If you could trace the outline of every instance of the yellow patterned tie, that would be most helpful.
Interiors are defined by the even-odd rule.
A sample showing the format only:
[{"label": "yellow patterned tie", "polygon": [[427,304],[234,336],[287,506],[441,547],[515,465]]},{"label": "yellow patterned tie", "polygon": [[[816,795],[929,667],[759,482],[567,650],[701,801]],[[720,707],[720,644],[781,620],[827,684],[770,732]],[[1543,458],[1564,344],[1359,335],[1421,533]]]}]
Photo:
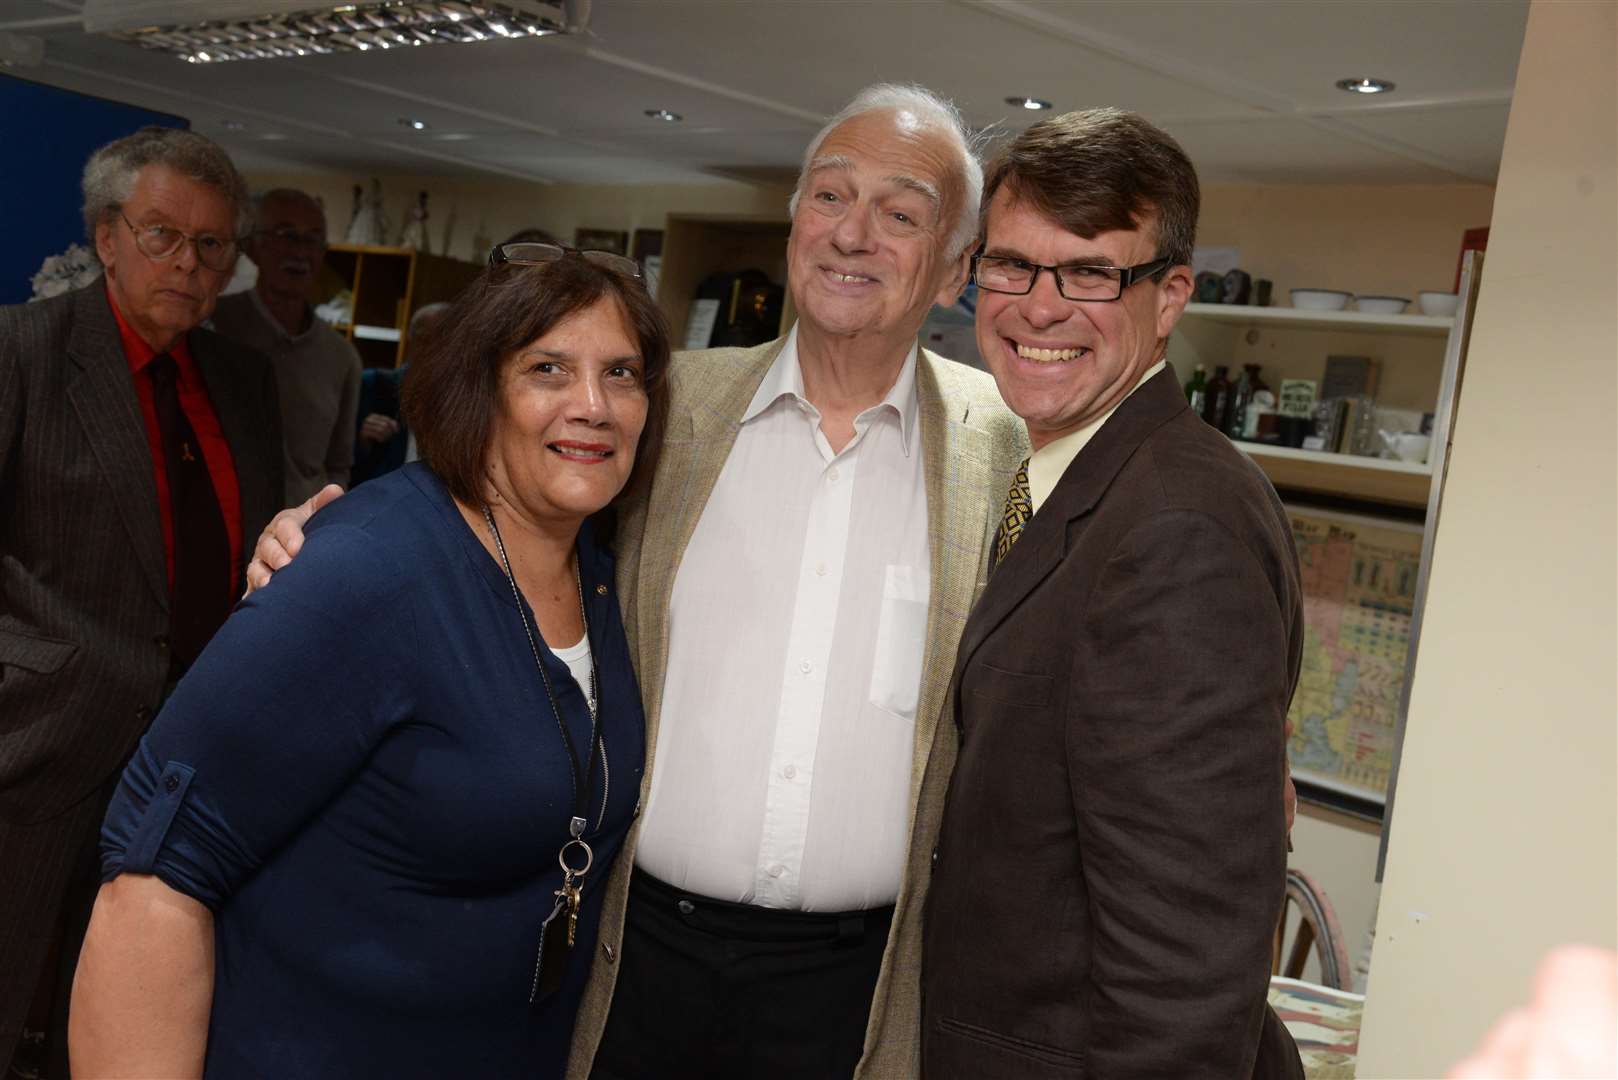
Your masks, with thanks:
[{"label": "yellow patterned tie", "polygon": [[1004,512],[996,534],[994,564],[996,568],[1023,532],[1033,513],[1028,477],[1028,459],[1024,459],[1015,475],[1007,496]]}]

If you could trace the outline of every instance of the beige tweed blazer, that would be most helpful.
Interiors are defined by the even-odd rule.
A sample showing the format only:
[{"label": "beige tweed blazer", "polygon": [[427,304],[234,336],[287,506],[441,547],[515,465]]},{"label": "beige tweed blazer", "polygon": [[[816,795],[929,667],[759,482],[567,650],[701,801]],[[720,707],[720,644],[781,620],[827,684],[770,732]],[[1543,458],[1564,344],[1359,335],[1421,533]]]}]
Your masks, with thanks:
[{"label": "beige tweed blazer", "polygon": [[[922,350],[916,374],[928,505],[931,584],[925,657],[917,712],[911,784],[912,845],[874,999],[858,1076],[885,1080],[919,1076],[920,922],[944,788],[957,749],[953,731],[936,732],[965,618],[986,581],[987,557],[1010,480],[1027,452],[1025,427],[1003,404],[989,375]],[[617,541],[617,579],[625,626],[645,705],[647,748],[641,795],[644,804],[652,775],[667,653],[668,609],[676,570],[737,435],[743,413],[785,343],[780,339],[762,346],[676,353],[670,370],[670,420],[662,456],[649,495],[622,506]],[[635,823],[607,882],[597,952],[575,1026],[568,1077],[586,1078],[605,1026],[618,968],[628,884],[640,827]]]}]

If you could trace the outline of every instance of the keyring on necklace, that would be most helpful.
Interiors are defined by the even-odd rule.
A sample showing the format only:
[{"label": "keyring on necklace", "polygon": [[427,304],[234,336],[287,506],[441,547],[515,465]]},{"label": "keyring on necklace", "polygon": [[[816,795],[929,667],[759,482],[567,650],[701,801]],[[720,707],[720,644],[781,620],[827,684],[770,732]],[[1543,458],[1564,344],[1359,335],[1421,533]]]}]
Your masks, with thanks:
[{"label": "keyring on necklace", "polygon": [[[565,874],[576,876],[583,876],[588,872],[593,863],[593,852],[589,845],[581,839],[573,838],[561,848],[558,854],[558,862]],[[576,845],[584,851],[585,859],[583,868],[574,868],[568,865],[567,854],[568,850]]]}]

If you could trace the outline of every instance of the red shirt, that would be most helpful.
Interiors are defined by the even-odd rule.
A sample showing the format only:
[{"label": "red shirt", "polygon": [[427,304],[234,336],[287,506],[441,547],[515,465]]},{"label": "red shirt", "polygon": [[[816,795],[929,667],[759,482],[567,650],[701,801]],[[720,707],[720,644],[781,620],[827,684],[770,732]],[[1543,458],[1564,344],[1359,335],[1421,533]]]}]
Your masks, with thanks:
[{"label": "red shirt", "polygon": [[[180,406],[197,437],[222,513],[230,547],[231,591],[236,591],[243,572],[240,494],[232,455],[184,334],[166,351],[175,359],[178,371],[177,392]],[[168,581],[171,593],[174,585],[174,527],[164,448],[155,408],[152,381],[145,369],[157,353],[125,320],[109,290],[108,299],[117,323],[143,417],[154,469],[164,540]]]}]

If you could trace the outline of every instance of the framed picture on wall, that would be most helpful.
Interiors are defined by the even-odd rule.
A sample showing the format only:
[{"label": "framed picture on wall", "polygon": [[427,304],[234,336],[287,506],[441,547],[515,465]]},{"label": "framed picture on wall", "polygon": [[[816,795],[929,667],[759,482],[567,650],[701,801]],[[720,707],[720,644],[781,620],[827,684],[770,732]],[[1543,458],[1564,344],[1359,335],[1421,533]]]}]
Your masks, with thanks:
[{"label": "framed picture on wall", "polygon": [[607,230],[588,228],[578,228],[575,233],[574,246],[580,250],[593,250],[606,251],[622,255],[628,255],[628,235],[626,231]]}]

